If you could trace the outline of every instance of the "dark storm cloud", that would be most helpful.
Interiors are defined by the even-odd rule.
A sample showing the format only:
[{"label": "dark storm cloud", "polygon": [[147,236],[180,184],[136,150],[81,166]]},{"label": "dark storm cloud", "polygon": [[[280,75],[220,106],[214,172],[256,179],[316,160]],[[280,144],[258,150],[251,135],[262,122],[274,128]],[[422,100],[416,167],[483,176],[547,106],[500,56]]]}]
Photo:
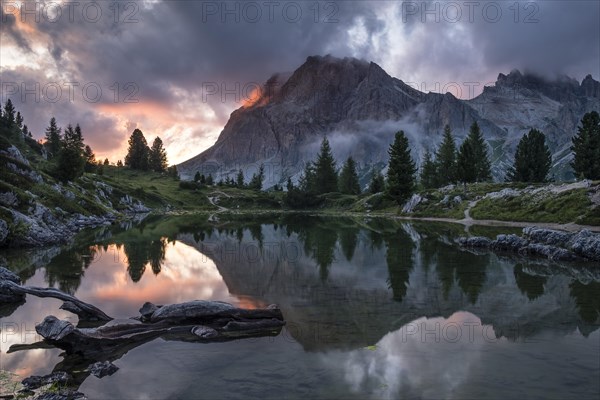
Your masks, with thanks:
[{"label": "dark storm cloud", "polygon": [[[103,17],[94,22],[82,17],[81,10],[87,2],[83,1],[71,21],[65,10],[61,19],[54,22],[44,18],[32,25],[37,34],[27,41],[10,14],[2,27],[3,40],[7,37],[23,49],[36,48],[33,41],[42,42],[48,64],[54,65],[56,75],[63,79],[82,83],[96,82],[106,89],[116,82],[120,87],[133,82],[139,89],[137,96],[142,104],[149,102],[168,108],[182,107],[192,101],[200,115],[212,114],[223,125],[238,98],[246,94],[243,89],[247,85],[263,83],[272,73],[293,71],[310,55],[329,53],[341,57],[353,55],[382,64],[390,74],[406,80],[406,76],[436,79],[488,82],[501,72],[517,68],[547,73],[565,73],[581,78],[590,72],[598,79],[600,63],[599,1],[571,1],[521,2],[518,23],[509,8],[514,2],[478,2],[473,21],[469,21],[466,2],[454,2],[462,11],[461,21],[451,22],[443,13],[436,23],[430,14],[422,21],[422,7],[439,8],[442,13],[448,2],[381,2],[377,1],[297,2],[213,2],[189,1],[137,2],[137,7],[123,8],[131,2],[122,2],[117,23],[110,2],[99,2]],[[114,135],[98,145],[114,144],[114,136],[123,134],[124,129],[111,119],[99,120],[86,112],[95,106],[89,103],[77,102],[66,107],[71,115],[88,116],[101,127],[93,131],[117,130]],[[504,14],[496,23],[481,14],[487,3],[496,3]],[[526,23],[522,20],[532,11],[524,7],[529,4],[536,4],[535,23]],[[220,92],[203,97],[202,91],[215,83]],[[348,31],[360,26],[362,38],[358,42]],[[54,113],[66,113],[57,106],[42,105]],[[110,105],[114,99],[104,95],[98,104]],[[407,17],[406,9],[417,6],[417,13]],[[239,92],[225,96],[221,90]],[[402,46],[401,57],[393,53]],[[199,136],[206,131],[194,128]]]},{"label": "dark storm cloud", "polygon": [[[438,1],[416,2],[405,2],[397,6],[397,17],[407,38],[418,38],[399,70],[424,69],[432,76],[436,75],[436,70],[447,76],[471,76],[475,80],[484,76],[495,76],[500,72],[508,72],[515,68],[552,76],[563,73],[581,79],[590,72],[597,78],[600,71],[600,2],[583,0],[567,1],[486,1],[473,2],[444,2]],[[420,28],[424,28],[425,34],[421,35]]]},{"label": "dark storm cloud", "polygon": [[[487,67],[521,68],[549,75],[564,73],[582,78],[589,73],[594,74],[597,80],[600,69],[600,1],[537,1],[534,6],[523,7],[519,16],[521,23],[514,23],[515,14],[505,6],[506,16],[497,23],[477,23],[473,32],[474,48],[483,50]],[[529,23],[522,23],[526,18]]]}]

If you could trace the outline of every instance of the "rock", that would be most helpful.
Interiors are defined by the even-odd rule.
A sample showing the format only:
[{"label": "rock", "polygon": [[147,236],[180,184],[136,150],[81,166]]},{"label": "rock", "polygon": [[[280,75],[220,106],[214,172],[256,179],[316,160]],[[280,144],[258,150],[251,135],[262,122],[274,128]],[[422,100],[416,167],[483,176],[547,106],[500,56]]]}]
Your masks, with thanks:
[{"label": "rock", "polygon": [[500,199],[508,197],[516,197],[520,195],[522,191],[510,188],[505,188],[507,189],[502,189],[501,191],[488,193],[483,197],[486,199]]},{"label": "rock", "polygon": [[55,317],[51,315],[45,318],[42,323],[38,324],[35,328],[37,333],[41,335],[44,339],[50,340],[59,341],[63,339],[71,333],[75,331],[76,328],[69,322],[64,320],[60,320]]},{"label": "rock", "polygon": [[87,400],[87,397],[82,393],[75,390],[68,389],[64,389],[60,388],[62,389],[58,389],[58,392],[51,392],[43,393],[34,398],[34,400]]},{"label": "rock", "polygon": [[0,205],[2,205],[6,207],[14,207],[18,206],[19,202],[19,201],[16,195],[12,192],[3,192],[5,193],[0,193]]},{"label": "rock", "polygon": [[89,368],[90,373],[98,378],[102,378],[105,376],[110,376],[120,369],[115,365],[108,361],[103,362],[97,362],[91,365]]},{"label": "rock", "polygon": [[536,228],[538,227],[527,227],[523,229],[523,236],[533,242],[555,246],[565,246],[570,239],[573,235],[571,233],[555,230]]},{"label": "rock", "polygon": [[58,371],[47,375],[41,376],[33,376],[26,378],[21,382],[24,387],[24,389],[29,391],[34,390],[46,385],[56,384],[61,386],[65,386],[70,383],[73,379],[71,375],[63,371]]},{"label": "rock", "polygon": [[9,234],[8,224],[2,219],[0,219],[0,246],[2,246],[5,242]]},{"label": "rock", "polygon": [[583,230],[572,236],[567,246],[570,249],[576,254],[587,259],[595,261],[600,261],[600,234],[595,234],[588,230]]},{"label": "rock", "polygon": [[456,196],[453,198],[453,202],[456,204],[460,204],[463,201],[461,196]]},{"label": "rock", "polygon": [[405,213],[412,213],[418,204],[420,204],[423,198],[418,194],[413,194],[411,198],[409,200],[403,207],[402,212]]},{"label": "rock", "polygon": [[196,326],[194,327],[193,327],[191,332],[195,335],[202,338],[214,338],[218,336],[218,332],[216,330],[209,327],[203,326]]},{"label": "rock", "polygon": [[217,301],[212,301],[196,300],[190,302],[168,305],[162,307],[157,310],[151,315],[150,320],[151,322],[155,322],[167,320],[172,321],[181,321],[199,319],[216,316],[223,312],[233,310],[236,308],[228,303]]},{"label": "rock", "polygon": [[551,260],[558,261],[600,261],[600,235],[587,230],[583,230],[577,233],[572,233],[535,227],[527,227],[523,229],[523,238],[516,235],[498,235],[496,240],[491,241],[484,237],[459,238],[459,245],[463,247],[473,247],[490,248],[496,251],[509,251],[525,256],[533,256],[544,257]]},{"label": "rock", "polygon": [[486,237],[477,236],[475,237],[463,237],[459,238],[459,245],[463,247],[482,248],[490,248],[492,244],[492,240]]},{"label": "rock", "polygon": [[494,250],[507,251],[517,252],[523,247],[527,246],[530,243],[526,240],[514,234],[506,235],[502,234],[497,236],[496,240],[492,242],[491,246]]},{"label": "rock", "polygon": [[575,261],[579,259],[574,253],[566,249],[555,246],[543,244],[536,243],[532,243],[520,249],[519,249],[518,253],[524,255],[542,256],[547,258],[551,260],[560,261]]}]

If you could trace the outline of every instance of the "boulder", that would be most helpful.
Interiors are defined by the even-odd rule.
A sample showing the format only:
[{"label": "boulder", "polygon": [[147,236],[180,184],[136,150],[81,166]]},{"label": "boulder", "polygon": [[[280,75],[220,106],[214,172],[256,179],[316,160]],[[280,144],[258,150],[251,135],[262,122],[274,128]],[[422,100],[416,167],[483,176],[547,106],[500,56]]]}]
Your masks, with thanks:
[{"label": "boulder", "polygon": [[492,244],[492,240],[486,237],[477,236],[475,237],[463,237],[459,238],[459,245],[463,247],[480,248],[490,248]]},{"label": "boulder", "polygon": [[97,362],[91,365],[88,369],[90,373],[98,378],[102,378],[105,376],[109,376],[114,374],[119,368],[112,363],[108,361],[102,362]]}]

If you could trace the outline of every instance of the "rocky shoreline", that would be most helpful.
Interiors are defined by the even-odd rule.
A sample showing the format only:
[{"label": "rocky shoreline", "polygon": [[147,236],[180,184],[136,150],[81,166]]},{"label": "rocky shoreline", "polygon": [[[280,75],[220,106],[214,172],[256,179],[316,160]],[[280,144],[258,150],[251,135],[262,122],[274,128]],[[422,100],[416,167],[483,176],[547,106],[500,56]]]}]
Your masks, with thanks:
[{"label": "rocky shoreline", "polygon": [[540,257],[555,261],[572,261],[595,262],[600,261],[600,234],[595,234],[588,230],[583,230],[573,233],[556,230],[533,227],[525,227],[522,236],[511,234],[502,234],[497,236],[495,240],[483,236],[465,237],[458,238],[458,242],[461,247],[468,248],[488,249],[495,252],[507,252],[525,256]]},{"label": "rocky shoreline", "polygon": [[0,186],[0,247],[40,247],[65,243],[81,230],[87,228],[93,228],[110,225],[121,219],[129,219],[141,214],[148,214],[151,210],[140,201],[91,176],[81,178],[77,183],[60,183],[36,170],[29,161],[15,146],[10,146],[4,150],[0,150],[0,155],[5,161],[8,175],[14,184]]}]

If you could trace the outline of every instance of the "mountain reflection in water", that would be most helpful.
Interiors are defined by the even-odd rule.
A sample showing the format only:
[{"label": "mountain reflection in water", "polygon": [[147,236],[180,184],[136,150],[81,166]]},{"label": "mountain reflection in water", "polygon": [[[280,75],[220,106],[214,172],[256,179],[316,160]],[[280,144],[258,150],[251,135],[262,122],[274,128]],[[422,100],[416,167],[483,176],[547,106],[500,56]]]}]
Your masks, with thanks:
[{"label": "mountain reflection in water", "polygon": [[[585,398],[600,391],[599,385],[586,378],[598,375],[600,308],[600,271],[585,265],[565,265],[465,251],[458,248],[454,240],[464,233],[461,226],[429,223],[416,224],[369,219],[325,218],[289,215],[283,216],[240,217],[211,224],[202,217],[155,218],[128,229],[105,229],[87,233],[65,248],[3,254],[9,265],[28,285],[57,287],[97,306],[116,319],[134,316],[145,301],[164,305],[196,299],[222,300],[247,309],[277,303],[288,323],[281,337],[205,345],[156,340],[130,352],[114,362],[122,368],[112,377],[86,379],[80,390],[98,397],[143,397],[135,385],[140,362],[147,366],[146,379],[153,371],[161,376],[156,382],[147,382],[149,398],[188,397],[200,392],[209,397],[227,397],[241,388],[264,398],[313,396],[323,398],[355,397],[394,398],[401,396],[431,398],[497,396],[519,389],[544,397],[544,389],[518,379],[532,367],[537,377],[549,382],[557,395]],[[11,344],[36,342],[33,326],[49,314],[76,321],[76,317],[59,309],[60,301],[28,297],[25,304],[15,309],[0,309],[3,334],[1,368],[24,375],[49,373],[61,360],[60,351],[49,349],[4,354]],[[223,364],[218,357],[244,360],[235,365]],[[492,230],[474,227],[474,234],[496,234]],[[206,379],[199,379],[189,370],[203,369]],[[514,387],[502,389],[502,382],[516,379]],[[157,372],[165,362],[170,371]],[[268,372],[277,364],[279,373]]]}]

